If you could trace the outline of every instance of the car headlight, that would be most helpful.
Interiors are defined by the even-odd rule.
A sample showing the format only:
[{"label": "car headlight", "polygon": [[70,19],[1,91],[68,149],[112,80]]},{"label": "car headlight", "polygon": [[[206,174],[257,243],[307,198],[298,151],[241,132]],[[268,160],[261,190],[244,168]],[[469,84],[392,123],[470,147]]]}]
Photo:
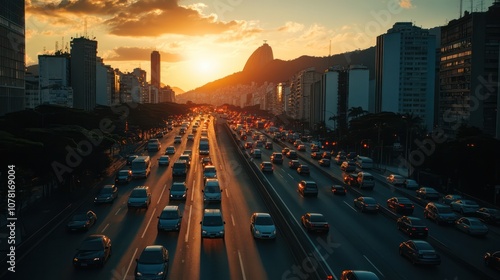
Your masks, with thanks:
[{"label": "car headlight", "polygon": [[96,257],[92,260],[97,261],[101,260],[100,259],[99,257]]},{"label": "car headlight", "polygon": [[170,198],[174,197],[172,196],[174,195],[170,194]]},{"label": "car headlight", "polygon": [[141,272],[136,272],[136,276],[140,276],[138,277],[142,276],[142,273]]},{"label": "car headlight", "polygon": [[73,260],[74,262],[78,262],[79,260],[79,259],[75,257]]},{"label": "car headlight", "polygon": [[182,196],[182,197],[186,197],[186,196],[185,192]]},{"label": "car headlight", "polygon": [[163,275],[163,271],[161,271],[156,274],[158,275]]},{"label": "car headlight", "polygon": [[276,234],[276,230],[273,230],[273,234],[275,235]]},{"label": "car headlight", "polygon": [[222,230],[218,233],[220,234],[224,234],[224,231]]},{"label": "car headlight", "polygon": [[255,230],[255,233],[259,235],[260,235],[260,231],[259,230]]},{"label": "car headlight", "polygon": [[202,231],[203,234],[207,234],[207,231],[205,230]]}]

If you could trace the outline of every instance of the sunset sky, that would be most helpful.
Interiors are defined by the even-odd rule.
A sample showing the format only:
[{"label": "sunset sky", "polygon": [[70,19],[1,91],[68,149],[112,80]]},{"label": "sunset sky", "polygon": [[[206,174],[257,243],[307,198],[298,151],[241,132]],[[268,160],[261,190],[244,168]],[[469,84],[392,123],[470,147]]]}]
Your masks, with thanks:
[{"label": "sunset sky", "polygon": [[[73,37],[85,35],[98,41],[98,55],[104,59],[104,63],[125,72],[129,72],[138,67],[147,71],[149,80],[151,50],[159,50],[162,59],[161,82],[188,91],[212,81],[242,70],[248,57],[265,41],[272,47],[275,59],[291,60],[303,55],[325,56],[374,46],[376,36],[385,33],[395,22],[410,21],[424,29],[444,25],[449,21],[459,17],[460,0],[219,0],[26,0],[26,45],[27,65],[38,64],[38,55],[54,53],[57,41],[58,48],[64,50]],[[495,0],[474,0],[472,7],[474,11],[486,10]],[[463,0],[463,10],[471,10],[471,0]]]}]

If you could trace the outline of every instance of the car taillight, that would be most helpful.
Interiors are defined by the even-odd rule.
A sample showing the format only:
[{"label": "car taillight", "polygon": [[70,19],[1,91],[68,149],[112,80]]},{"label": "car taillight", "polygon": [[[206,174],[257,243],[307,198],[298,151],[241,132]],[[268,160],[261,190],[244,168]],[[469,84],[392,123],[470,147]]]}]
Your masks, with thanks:
[{"label": "car taillight", "polygon": [[328,228],[329,226],[329,224],[325,224],[324,227]]},{"label": "car taillight", "polygon": [[399,205],[400,207],[404,207],[405,205],[401,203]]},{"label": "car taillight", "polygon": [[412,231],[415,231],[417,229],[414,227],[412,227]]},{"label": "car taillight", "polygon": [[428,228],[426,226],[425,231],[428,231]]}]

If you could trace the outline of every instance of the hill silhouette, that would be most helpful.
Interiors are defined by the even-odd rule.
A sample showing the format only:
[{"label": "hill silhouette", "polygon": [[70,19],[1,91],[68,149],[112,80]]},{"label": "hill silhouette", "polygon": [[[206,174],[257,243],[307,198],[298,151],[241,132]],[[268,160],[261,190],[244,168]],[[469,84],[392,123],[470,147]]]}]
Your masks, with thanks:
[{"label": "hill silhouette", "polygon": [[254,57],[255,51],[249,59],[243,71],[237,72],[220,79],[213,81],[193,90],[185,92],[184,94],[199,92],[205,92],[209,93],[223,87],[233,86],[239,84],[249,84],[253,82],[260,84],[267,82],[271,82],[276,83],[288,81],[293,75],[307,68],[314,67],[318,72],[322,72],[332,66],[337,65],[347,67],[350,65],[363,65],[369,68],[370,74],[370,79],[374,79],[375,59],[375,47],[371,47],[366,49],[323,57],[302,56],[292,60],[286,61],[278,59],[274,59],[261,64],[255,63],[250,63],[250,59]]}]

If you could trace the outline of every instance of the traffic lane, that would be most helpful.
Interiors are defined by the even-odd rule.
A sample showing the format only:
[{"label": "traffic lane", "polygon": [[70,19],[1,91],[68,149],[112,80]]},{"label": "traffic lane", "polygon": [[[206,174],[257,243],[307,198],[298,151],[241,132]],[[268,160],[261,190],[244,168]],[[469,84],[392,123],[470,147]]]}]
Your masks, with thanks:
[{"label": "traffic lane", "polygon": [[[347,195],[345,198],[340,198],[344,203],[333,203],[327,199],[333,197],[327,184],[330,180],[328,178],[318,179],[325,176],[318,175],[313,177],[318,184],[320,191],[318,198],[303,198],[296,194],[295,197],[299,197],[298,205],[296,210],[292,207],[294,194],[291,188],[283,186],[288,186],[298,179],[287,175],[278,177],[285,180],[280,189],[282,192],[286,192],[286,195],[281,195],[285,202],[291,209],[297,219],[304,210],[323,213],[332,226],[334,236],[336,236],[336,230],[335,225],[349,225],[349,230],[340,232],[340,234],[352,239],[353,233],[366,233],[366,229],[372,229],[369,233],[350,240],[350,242],[340,244],[355,244],[361,240],[369,245],[364,244],[354,245],[360,252],[366,251],[366,248],[371,248],[372,252],[370,253],[365,252],[360,259],[358,256],[353,262],[344,264],[341,268],[345,269],[367,261],[371,269],[380,270],[382,275],[393,275],[399,278],[408,273],[403,269],[395,269],[384,262],[378,263],[379,260],[391,260],[391,263],[397,263],[401,261],[400,256],[396,253],[399,243],[408,239],[400,234],[397,230],[394,222],[378,214],[373,215],[360,213],[352,207],[354,196]],[[440,269],[439,272],[432,271],[431,274],[435,273],[444,277],[452,275],[447,271],[459,271],[463,270],[460,266],[450,260],[451,265],[443,265],[444,269]],[[411,279],[419,279],[419,277],[428,277],[429,273],[425,272],[422,274],[416,274],[416,278],[408,278]],[[341,256],[352,254],[353,250],[349,249],[339,255]],[[463,271],[463,275],[473,275],[467,271]],[[292,201],[287,201],[286,197],[292,197]],[[454,270],[448,270],[449,267],[454,267]],[[387,232],[387,228],[395,229]],[[362,224],[355,224],[362,220]],[[327,198],[326,202],[321,198]],[[320,246],[325,242],[317,244]]]}]

